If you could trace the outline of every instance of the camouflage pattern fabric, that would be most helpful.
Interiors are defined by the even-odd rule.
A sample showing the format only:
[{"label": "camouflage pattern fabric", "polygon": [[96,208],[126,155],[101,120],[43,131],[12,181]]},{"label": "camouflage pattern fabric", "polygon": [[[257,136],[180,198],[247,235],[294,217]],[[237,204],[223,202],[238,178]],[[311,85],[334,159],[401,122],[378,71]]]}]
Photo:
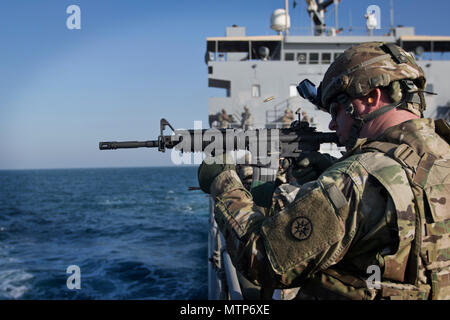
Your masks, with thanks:
[{"label": "camouflage pattern fabric", "polygon": [[275,191],[272,200],[272,206],[271,215],[282,210],[294,201],[298,192],[301,188],[295,184],[281,184]]},{"label": "camouflage pattern fabric", "polygon": [[295,119],[295,115],[293,113],[290,109],[286,109],[284,114],[278,121],[282,123],[282,127],[285,128],[289,128],[291,124]]},{"label": "camouflage pattern fabric", "polygon": [[241,113],[241,127],[245,130],[252,129],[253,125],[253,117],[249,110],[245,108],[245,112]]},{"label": "camouflage pattern fabric", "polygon": [[246,189],[249,190],[251,189],[252,180],[253,176],[253,169],[251,166],[243,164],[240,164],[236,165],[236,173],[237,171],[239,177],[243,184]]},{"label": "camouflage pattern fabric", "polygon": [[[430,154],[435,160],[427,170],[418,169],[418,183],[431,179],[425,183],[427,202],[431,203],[431,218],[420,219],[422,209],[414,203],[415,192],[410,185],[411,175],[393,158],[373,148],[369,150],[362,147],[373,142],[362,138],[346,156],[323,173],[318,180],[302,185],[292,202],[266,216],[254,206],[251,196],[242,185],[235,171],[225,171],[216,178],[211,189],[211,194],[215,199],[215,218],[226,240],[227,249],[237,269],[248,279],[259,285],[275,288],[301,287],[298,298],[332,299],[450,299],[449,258],[450,211],[448,205],[449,186],[442,179],[449,176],[450,168],[449,145],[435,133],[434,122],[428,118],[409,121],[388,129],[379,140],[397,145],[406,145],[414,149],[419,155]],[[372,265],[380,267],[382,275],[381,289],[369,289],[365,281],[368,277],[367,268]],[[415,228],[425,222],[424,228]]]},{"label": "camouflage pattern fabric", "polygon": [[[416,212],[418,212],[415,217],[416,228],[411,250],[411,255],[408,267],[405,274],[405,280],[413,284],[422,285],[426,283],[431,283],[431,293],[433,299],[450,299],[450,205],[447,199],[450,193],[450,178],[449,174],[450,162],[450,157],[448,145],[444,140],[449,141],[450,128],[442,119],[434,122],[430,119],[422,119],[414,121],[408,121],[399,126],[388,129],[380,139],[385,141],[368,143],[365,147],[381,150],[401,164],[405,170],[415,198]],[[386,267],[394,276],[400,265],[391,263],[390,268]],[[407,214],[399,217],[405,220],[412,219],[411,214]],[[397,145],[391,143],[400,140],[404,143]],[[441,125],[445,127],[444,132],[439,132]],[[441,136],[435,136],[434,131],[438,132]],[[406,137],[403,132],[411,132]],[[414,134],[421,131],[421,135]],[[397,252],[401,251],[402,244]]]},{"label": "camouflage pattern fabric", "polygon": [[228,128],[231,122],[230,116],[225,112],[223,112],[219,114],[218,119],[219,124],[219,128],[223,128],[224,129]]}]

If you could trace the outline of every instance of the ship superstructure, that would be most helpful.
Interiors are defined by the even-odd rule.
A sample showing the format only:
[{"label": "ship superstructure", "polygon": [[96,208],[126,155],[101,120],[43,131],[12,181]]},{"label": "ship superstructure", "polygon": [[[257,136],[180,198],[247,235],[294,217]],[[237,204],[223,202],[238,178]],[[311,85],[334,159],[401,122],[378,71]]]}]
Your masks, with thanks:
[{"label": "ship superstructure", "polygon": [[[427,94],[427,108],[425,117],[450,117],[449,112],[450,94],[447,89],[447,78],[450,71],[450,60],[433,60],[433,55],[439,57],[440,52],[450,52],[450,36],[416,36],[413,27],[395,27],[385,36],[339,36],[334,28],[329,32],[324,32],[321,20],[316,22],[320,26],[314,25],[314,35],[304,35],[282,34],[270,36],[247,36],[245,27],[241,26],[226,27],[226,37],[207,37],[206,54],[205,59],[208,66],[208,87],[225,89],[225,97],[209,98],[209,114],[214,115],[225,109],[234,119],[230,126],[239,126],[244,106],[248,107],[254,118],[254,127],[273,127],[279,125],[279,120],[287,107],[294,112],[300,110],[307,114],[319,131],[326,131],[328,127],[329,117],[298,95],[296,87],[301,80],[308,78],[318,85],[322,79],[325,72],[334,59],[346,49],[361,42],[376,41],[398,44],[406,50],[414,53],[427,78],[427,91],[439,93],[435,96]],[[312,14],[312,22],[316,18]]]}]

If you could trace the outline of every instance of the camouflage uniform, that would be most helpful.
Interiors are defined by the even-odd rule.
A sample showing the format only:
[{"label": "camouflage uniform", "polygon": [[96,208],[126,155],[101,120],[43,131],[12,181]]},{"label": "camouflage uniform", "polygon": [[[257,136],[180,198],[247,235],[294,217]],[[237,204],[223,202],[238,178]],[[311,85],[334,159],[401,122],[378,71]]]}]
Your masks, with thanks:
[{"label": "camouflage uniform", "polygon": [[[245,189],[234,171],[225,171],[216,178],[211,188],[211,195],[216,198],[215,217],[227,243],[227,249],[237,269],[249,279],[262,286],[284,288],[301,286],[300,298],[313,297],[321,299],[373,299],[377,298],[426,299],[431,291],[434,298],[449,299],[449,249],[450,207],[446,199],[449,189],[448,172],[450,157],[448,144],[435,132],[434,123],[430,118],[409,121],[389,129],[377,140],[408,147],[422,157],[426,154],[436,159],[433,173],[428,176],[429,193],[427,197],[430,210],[421,222],[424,228],[416,228],[419,211],[414,205],[414,196],[407,176],[413,173],[403,169],[399,162],[375,148],[372,141],[360,139],[354,149],[348,152],[345,157],[322,174],[318,180],[305,184],[299,189],[294,201],[281,211],[266,217],[254,207],[251,196]],[[382,272],[381,289],[369,289],[365,281],[368,277],[367,268],[372,265],[378,266]],[[420,242],[415,241],[420,237],[418,231],[423,234]]]},{"label": "camouflage uniform", "polygon": [[225,129],[228,128],[231,122],[231,118],[230,117],[226,112],[225,110],[221,110],[223,111],[218,115],[219,128]]},{"label": "camouflage uniform", "polygon": [[301,121],[309,122],[307,123],[310,124],[311,122],[309,117],[306,112],[302,112],[301,115],[302,113],[302,117]]},{"label": "camouflage uniform", "polygon": [[[448,199],[450,191],[450,131],[447,122],[421,118],[407,121],[391,127],[376,139],[356,139],[364,123],[394,108],[404,109],[420,116],[425,108],[423,93],[425,82],[423,71],[416,65],[412,56],[398,47],[376,43],[367,43],[345,51],[329,68],[319,89],[322,104],[318,107],[327,111],[332,99],[337,99],[354,121],[352,128],[353,148],[315,180],[295,188],[276,191],[271,212],[264,214],[254,204],[250,194],[242,185],[235,171],[225,171],[216,177],[211,187],[211,194],[215,200],[215,218],[226,240],[227,249],[237,269],[249,279],[265,288],[279,288],[302,287],[297,298],[334,299],[450,299],[450,207]],[[354,110],[350,99],[365,96],[377,87],[387,87],[393,103],[371,113],[371,117],[360,117]],[[381,271],[381,282],[378,287],[368,286],[367,281],[373,266]]]},{"label": "camouflage uniform", "polygon": [[280,118],[280,122],[282,122],[282,127],[285,128],[289,128],[291,124],[295,119],[295,117],[293,113],[290,109],[286,109],[284,115]]},{"label": "camouflage uniform", "polygon": [[241,127],[245,130],[252,129],[253,127],[253,117],[251,113],[250,112],[248,107],[244,107],[244,112],[240,115],[242,116],[241,121]]},{"label": "camouflage uniform", "polygon": [[236,171],[244,187],[248,190],[250,191],[253,178],[253,167],[249,165],[247,165],[251,163],[251,158],[249,154],[246,154],[244,160],[245,158],[245,163],[236,165]]}]

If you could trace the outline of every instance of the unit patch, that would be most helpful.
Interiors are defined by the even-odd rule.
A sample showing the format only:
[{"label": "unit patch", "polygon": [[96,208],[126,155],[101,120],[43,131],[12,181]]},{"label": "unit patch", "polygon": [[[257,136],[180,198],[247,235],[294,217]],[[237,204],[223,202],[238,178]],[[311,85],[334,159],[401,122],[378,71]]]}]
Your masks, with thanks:
[{"label": "unit patch", "polygon": [[313,226],[311,222],[308,218],[301,216],[299,217],[298,217],[292,222],[291,227],[291,232],[292,236],[298,240],[305,240],[309,238],[312,233]]}]

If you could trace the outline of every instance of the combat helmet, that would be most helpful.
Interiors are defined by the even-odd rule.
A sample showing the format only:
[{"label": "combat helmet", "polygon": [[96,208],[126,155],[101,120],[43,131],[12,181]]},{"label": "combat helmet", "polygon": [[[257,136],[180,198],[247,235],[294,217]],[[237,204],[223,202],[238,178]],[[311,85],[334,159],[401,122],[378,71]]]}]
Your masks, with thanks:
[{"label": "combat helmet", "polygon": [[[368,42],[349,48],[334,61],[327,71],[317,91],[316,105],[324,111],[329,112],[331,102],[335,100],[343,106],[347,114],[354,119],[349,138],[345,145],[350,147],[354,145],[364,124],[395,108],[405,109],[422,118],[426,105],[424,96],[426,80],[423,70],[417,64],[413,55],[405,51],[397,45],[378,42]],[[357,113],[352,103],[353,99],[367,96],[373,89],[382,87],[387,88],[392,102],[368,114],[361,116]]]},{"label": "combat helmet", "polygon": [[333,62],[325,74],[319,89],[322,110],[329,112],[329,106],[331,101],[344,93],[350,100],[362,97],[368,94],[377,87],[388,87],[391,99],[396,103],[402,101],[406,102],[396,106],[408,110],[421,117],[426,107],[423,95],[426,81],[422,68],[418,66],[413,55],[394,44],[388,44],[380,42],[366,42],[348,49]]}]

